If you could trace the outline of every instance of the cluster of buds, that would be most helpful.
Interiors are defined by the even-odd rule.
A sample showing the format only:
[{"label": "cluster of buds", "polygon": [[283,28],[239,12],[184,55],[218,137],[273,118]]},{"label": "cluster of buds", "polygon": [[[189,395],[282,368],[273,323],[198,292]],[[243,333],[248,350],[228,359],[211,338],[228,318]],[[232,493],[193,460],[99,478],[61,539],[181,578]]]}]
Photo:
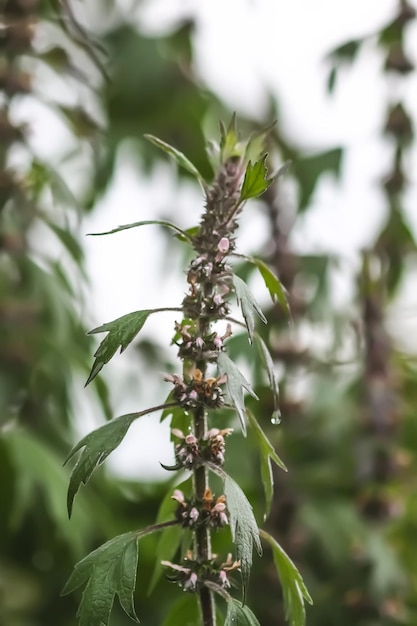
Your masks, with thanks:
[{"label": "cluster of buds", "polygon": [[198,283],[203,283],[210,282],[218,284],[225,277],[229,275],[230,269],[225,263],[225,258],[230,251],[230,240],[226,237],[220,237],[215,230],[211,235],[219,238],[216,245],[214,259],[212,251],[203,253],[191,262],[187,277],[188,282],[192,285]]},{"label": "cluster of buds", "polygon": [[179,349],[178,356],[184,360],[213,362],[217,360],[219,352],[222,350],[225,339],[231,336],[232,332],[230,323],[227,325],[226,332],[221,336],[214,332],[203,337],[192,335],[192,324],[182,324],[176,323],[175,328],[182,341],[181,343],[177,342]]},{"label": "cluster of buds", "polygon": [[181,490],[176,489],[172,497],[178,504],[175,516],[181,523],[183,527],[190,528],[195,528],[207,525],[214,529],[218,529],[228,524],[226,500],[224,494],[215,499],[210,489],[207,489],[202,500],[199,504],[196,500],[186,498]]},{"label": "cluster of buds", "polygon": [[[213,318],[217,319],[226,317],[230,311],[230,307],[224,299],[223,294],[217,293],[212,293],[208,295],[204,295],[202,290],[198,290],[192,287],[190,294],[183,299],[182,306],[185,316],[195,319],[202,318],[208,319]],[[230,290],[225,286],[225,292]]]},{"label": "cluster of buds", "polygon": [[208,582],[215,584],[224,589],[228,589],[231,585],[228,578],[229,572],[240,569],[240,561],[233,560],[230,553],[225,562],[217,565],[214,558],[208,562],[200,563],[192,558],[192,555],[189,551],[184,559],[184,565],[180,565],[166,561],[162,561],[161,564],[172,569],[173,573],[167,578],[172,582],[178,583],[183,590],[193,592],[197,591]]},{"label": "cluster of buds", "polygon": [[205,379],[200,369],[196,369],[193,378],[187,382],[175,374],[166,374],[163,379],[174,384],[173,398],[185,409],[193,409],[199,406],[206,406],[212,408],[221,408],[224,404],[224,399],[223,392],[220,386],[225,383],[227,379],[226,374],[216,378],[211,378]]},{"label": "cluster of buds", "polygon": [[181,441],[175,447],[175,454],[177,463],[174,467],[174,469],[184,468],[191,469],[201,465],[205,462],[210,462],[219,466],[223,465],[224,461],[225,443],[225,437],[231,434],[234,430],[230,428],[221,429],[211,428],[203,439],[197,440],[194,434],[190,433],[186,435],[179,429],[172,429],[171,433]]},{"label": "cluster of buds", "polygon": [[193,247],[201,254],[207,253],[212,256],[222,238],[227,238],[229,242],[229,255],[234,249],[234,242],[231,236],[237,227],[236,217],[238,213],[237,208],[239,200],[241,183],[244,172],[244,162],[239,156],[232,156],[223,163],[207,196],[207,207],[199,231],[193,239]]},{"label": "cluster of buds", "polygon": [[202,318],[214,318],[218,319],[226,316],[229,312],[229,308],[223,297],[230,292],[230,269],[225,263],[225,258],[231,251],[231,242],[227,236],[221,236],[215,229],[210,236],[210,249],[204,251],[195,259],[191,263],[187,276],[187,280],[190,286],[189,294],[183,300],[184,315],[193,319]]}]

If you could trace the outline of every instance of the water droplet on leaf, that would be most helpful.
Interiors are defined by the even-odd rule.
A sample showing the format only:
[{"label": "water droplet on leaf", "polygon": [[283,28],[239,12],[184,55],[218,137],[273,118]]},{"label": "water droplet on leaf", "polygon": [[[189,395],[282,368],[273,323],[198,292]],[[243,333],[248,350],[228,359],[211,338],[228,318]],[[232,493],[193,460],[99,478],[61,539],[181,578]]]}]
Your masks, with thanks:
[{"label": "water droplet on leaf", "polygon": [[281,414],[280,410],[275,410],[271,418],[271,423],[274,425],[279,425],[281,422]]}]

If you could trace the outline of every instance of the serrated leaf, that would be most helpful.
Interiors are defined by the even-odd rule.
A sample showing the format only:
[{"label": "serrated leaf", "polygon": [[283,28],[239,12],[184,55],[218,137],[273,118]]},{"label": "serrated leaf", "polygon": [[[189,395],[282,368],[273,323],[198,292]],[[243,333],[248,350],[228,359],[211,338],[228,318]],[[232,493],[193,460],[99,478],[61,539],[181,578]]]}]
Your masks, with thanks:
[{"label": "serrated leaf", "polygon": [[257,258],[253,258],[253,261],[258,269],[270,294],[272,301],[277,300],[285,312],[290,316],[290,310],[288,302],[286,290],[278,278],[266,264],[261,260]]},{"label": "serrated leaf", "polygon": [[306,615],[305,614],[305,601],[312,604],[312,599],[305,585],[300,573],[286,553],[271,535],[261,529],[260,534],[271,545],[274,560],[283,591],[284,603],[286,613],[286,617],[289,622],[290,626],[305,626]]},{"label": "serrated leaf", "polygon": [[252,343],[255,324],[255,311],[264,323],[268,323],[260,307],[245,282],[233,273],[233,282],[238,302],[241,308],[242,312],[247,328],[250,340]]},{"label": "serrated leaf", "polygon": [[262,362],[267,372],[269,382],[271,391],[272,391],[274,403],[274,411],[271,417],[271,423],[278,424],[280,420],[279,385],[272,358],[267,346],[259,334],[255,334],[255,340],[258,346],[258,347]]},{"label": "serrated leaf", "polygon": [[129,617],[139,623],[133,604],[133,595],[136,583],[136,577],[138,554],[138,541],[145,536],[158,532],[178,522],[173,520],[164,524],[152,525],[140,531],[132,531],[116,537],[110,540],[89,554],[76,565],[74,570],[60,595],[67,595],[86,583],[87,583],[76,616],[80,618],[80,626],[108,626],[109,619],[115,596],[117,594],[122,607]]},{"label": "serrated leaf", "polygon": [[119,557],[127,543],[133,540],[139,533],[132,531],[113,538],[83,558],[75,567],[71,575],[61,593],[62,596],[67,595],[75,590],[86,582],[89,577],[94,564],[103,564],[110,562]]},{"label": "serrated leaf", "polygon": [[82,596],[82,601],[77,612],[77,616],[79,619],[79,626],[103,626],[103,624],[108,624],[114,600],[114,591],[112,590],[110,581],[111,575],[111,564],[109,566],[98,569],[93,566],[91,575]]},{"label": "serrated leaf", "polygon": [[95,334],[103,332],[108,332],[107,336],[100,344],[94,355],[95,359],[89,376],[86,383],[87,386],[97,375],[100,372],[104,365],[108,363],[115,354],[120,346],[120,352],[123,352],[133,340],[142,328],[148,317],[152,313],[157,311],[147,310],[143,310],[130,313],[110,322],[91,330],[88,334]]},{"label": "serrated leaf", "polygon": [[258,161],[265,153],[265,143],[266,138],[271,131],[278,122],[274,121],[273,122],[261,129],[252,132],[247,142],[245,152],[245,162],[253,161]]},{"label": "serrated leaf", "polygon": [[262,553],[262,547],[260,542],[259,531],[253,512],[252,508],[244,493],[237,483],[222,469],[209,462],[208,467],[224,480],[224,490],[229,517],[229,522],[233,540],[236,546],[236,558],[241,561],[241,571],[243,591],[243,598],[245,598],[246,590],[252,564],[252,556],[254,546],[260,556]]},{"label": "serrated leaf", "polygon": [[[112,234],[117,233],[121,231],[130,229],[146,225],[160,225],[164,226],[173,230],[178,234],[177,236],[182,238],[182,240],[191,241],[191,236],[188,231],[185,231],[170,222],[163,220],[146,220],[119,226],[109,231],[98,233],[89,233],[89,236],[100,236]],[[193,229],[189,229],[189,231],[193,232]]]},{"label": "serrated leaf", "polygon": [[134,420],[140,416],[138,412],[119,417],[90,433],[74,446],[65,460],[65,464],[82,448],[84,448],[78,461],[73,469],[68,490],[67,501],[68,515],[71,516],[72,509],[74,498],[80,487],[81,483],[86,484],[90,478],[95,468],[102,463],[107,457],[121,442],[126,434],[128,429]]},{"label": "serrated leaf", "polygon": [[249,419],[249,423],[252,428],[260,450],[261,474],[263,484],[265,493],[266,505],[265,520],[269,513],[273,496],[273,487],[274,483],[272,469],[271,460],[278,466],[285,471],[287,471],[286,466],[277,454],[274,448],[260,426],[255,417],[250,410],[247,410],[247,414]]},{"label": "serrated leaf", "polygon": [[224,625],[225,626],[260,626],[259,621],[251,610],[246,604],[244,605],[239,601],[233,598],[232,597],[230,602],[228,602],[226,619]]},{"label": "serrated leaf", "polygon": [[252,165],[251,161],[248,162],[241,190],[239,202],[242,202],[246,200],[260,196],[270,185],[273,179],[271,178],[266,178],[268,172],[265,163],[267,155],[265,155],[261,160],[257,161]]},{"label": "serrated leaf", "polygon": [[202,176],[198,170],[190,160],[181,152],[167,143],[156,137],[150,134],[145,134],[144,137],[149,141],[161,149],[173,158],[180,166],[184,168],[188,171],[199,181],[201,185],[205,188],[206,186],[205,182]]},{"label": "serrated leaf", "polygon": [[139,532],[130,532],[113,539],[91,553],[76,565],[70,578],[62,591],[60,595],[67,595],[87,582],[77,614],[80,619],[79,626],[100,626],[108,624],[115,595],[118,595],[121,606],[133,621],[139,622],[133,604],[133,595],[136,583],[136,575],[138,556]]},{"label": "serrated leaf", "polygon": [[134,602],[134,592],[136,584],[136,577],[138,557],[138,541],[131,541],[124,548],[121,556],[114,569],[112,581],[116,592],[119,597],[120,604],[128,616],[134,621],[139,622],[135,611]]},{"label": "serrated leaf", "polygon": [[227,387],[231,401],[237,412],[241,425],[244,436],[246,436],[245,407],[243,389],[244,389],[257,400],[259,399],[254,392],[250,384],[245,378],[231,359],[227,355],[225,352],[221,352],[217,360],[219,375],[227,374]]}]

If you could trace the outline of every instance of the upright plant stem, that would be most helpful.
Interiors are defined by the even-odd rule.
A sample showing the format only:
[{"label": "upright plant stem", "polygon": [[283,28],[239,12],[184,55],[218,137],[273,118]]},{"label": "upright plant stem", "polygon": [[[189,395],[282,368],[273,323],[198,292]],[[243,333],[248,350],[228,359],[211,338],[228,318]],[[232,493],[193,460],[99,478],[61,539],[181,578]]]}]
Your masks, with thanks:
[{"label": "upright plant stem", "polygon": [[[212,558],[210,529],[208,525],[204,525],[196,528],[194,540],[195,558],[201,562],[206,562]],[[206,587],[202,587],[199,592],[203,626],[216,626],[216,614],[214,597],[210,589]],[[207,469],[204,465],[194,469],[194,490],[195,496],[198,502],[202,502],[209,486],[208,473]],[[194,410],[193,418],[194,434],[199,441],[203,439],[207,436],[208,424],[207,413],[204,407],[201,405]],[[210,325],[204,322],[200,319],[198,322],[200,333],[203,335],[208,333]],[[206,374],[207,366],[206,362],[199,362],[195,364],[202,372],[204,377]],[[206,293],[211,292],[212,286],[208,284],[205,288]]]},{"label": "upright plant stem", "polygon": [[[195,549],[197,561],[206,562],[212,558],[211,549],[211,539],[210,530],[207,525],[203,525],[195,530]],[[202,587],[199,592],[201,609],[202,613],[203,626],[215,626],[216,622],[215,605],[212,593],[207,587]],[[207,469],[203,466],[194,470],[194,488],[197,501],[202,502],[205,494],[209,486],[208,480]],[[197,438],[201,439],[206,435],[207,427],[207,416],[204,407],[198,407],[194,414],[194,433]]]}]

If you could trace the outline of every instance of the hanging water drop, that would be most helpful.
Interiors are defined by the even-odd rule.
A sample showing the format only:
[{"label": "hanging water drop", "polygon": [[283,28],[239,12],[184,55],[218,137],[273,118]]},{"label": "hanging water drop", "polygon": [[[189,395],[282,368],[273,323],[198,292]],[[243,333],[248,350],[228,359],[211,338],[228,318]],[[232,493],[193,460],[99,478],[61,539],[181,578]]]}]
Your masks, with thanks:
[{"label": "hanging water drop", "polygon": [[271,418],[271,423],[274,425],[279,425],[281,422],[281,412],[279,409],[275,411],[274,412]]}]

